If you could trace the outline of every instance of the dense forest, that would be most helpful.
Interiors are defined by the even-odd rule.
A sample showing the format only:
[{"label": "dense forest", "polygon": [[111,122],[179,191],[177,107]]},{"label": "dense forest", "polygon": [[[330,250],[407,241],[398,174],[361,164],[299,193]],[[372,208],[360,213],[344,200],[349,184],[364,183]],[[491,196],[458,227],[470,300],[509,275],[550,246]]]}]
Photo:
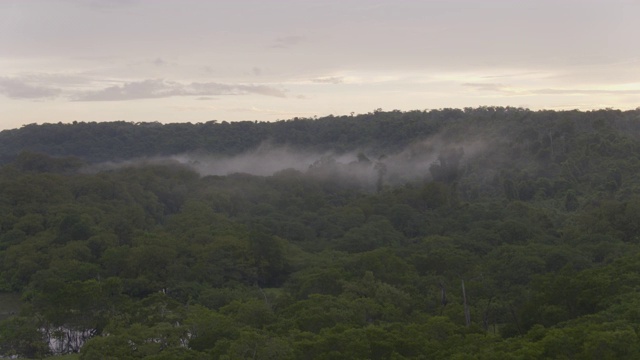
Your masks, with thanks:
[{"label": "dense forest", "polygon": [[173,124],[116,122],[30,125],[0,132],[0,356],[35,358],[79,352],[79,359],[613,359],[640,359],[640,111],[535,111],[519,108],[483,107],[406,112],[377,110],[367,114],[269,122],[218,122]]}]

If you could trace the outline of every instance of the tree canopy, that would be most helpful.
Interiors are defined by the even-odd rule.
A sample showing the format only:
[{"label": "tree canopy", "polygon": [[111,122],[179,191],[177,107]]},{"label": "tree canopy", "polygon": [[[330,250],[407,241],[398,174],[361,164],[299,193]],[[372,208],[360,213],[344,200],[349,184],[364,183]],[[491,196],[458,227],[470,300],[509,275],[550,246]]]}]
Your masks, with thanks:
[{"label": "tree canopy", "polygon": [[[640,111],[533,111],[517,108],[481,108],[402,112],[396,111],[316,119],[295,119],[272,123],[137,124],[122,122],[29,125],[0,134],[0,299],[20,296],[19,310],[14,303],[0,307],[0,355],[33,358],[78,352],[81,359],[242,359],[599,358],[639,358],[640,258]],[[279,162],[291,153],[305,156],[306,166],[260,174],[210,171],[230,158],[260,156],[265,143],[276,149]],[[187,161],[148,160],[173,155],[191,159]]]}]

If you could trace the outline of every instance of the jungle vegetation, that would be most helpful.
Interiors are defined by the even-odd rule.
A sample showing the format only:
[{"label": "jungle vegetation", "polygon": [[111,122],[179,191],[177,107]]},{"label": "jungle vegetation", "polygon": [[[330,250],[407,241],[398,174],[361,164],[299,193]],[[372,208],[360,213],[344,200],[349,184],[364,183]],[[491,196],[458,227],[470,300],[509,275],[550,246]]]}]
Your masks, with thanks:
[{"label": "jungle vegetation", "polygon": [[[640,111],[535,111],[519,108],[482,107],[403,112],[377,110],[368,114],[266,122],[174,124],[115,122],[29,125],[0,132],[0,336],[0,356],[35,358],[79,352],[81,359],[539,359],[640,359]],[[258,153],[266,147],[288,153],[317,154],[307,166],[275,169],[272,173],[216,172],[216,163]]]}]

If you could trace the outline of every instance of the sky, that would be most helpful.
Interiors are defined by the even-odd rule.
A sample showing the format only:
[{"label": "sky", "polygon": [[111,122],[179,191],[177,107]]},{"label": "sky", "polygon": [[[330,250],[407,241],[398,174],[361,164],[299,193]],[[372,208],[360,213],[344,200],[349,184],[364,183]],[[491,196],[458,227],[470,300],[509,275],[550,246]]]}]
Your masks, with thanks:
[{"label": "sky", "polygon": [[180,122],[233,121],[247,120],[270,121],[304,117],[369,113],[376,109],[401,111],[486,106],[508,106],[554,110],[616,108],[622,110],[640,108],[640,20],[640,0],[216,0],[0,0],[0,129],[17,128],[25,124],[82,121]]}]

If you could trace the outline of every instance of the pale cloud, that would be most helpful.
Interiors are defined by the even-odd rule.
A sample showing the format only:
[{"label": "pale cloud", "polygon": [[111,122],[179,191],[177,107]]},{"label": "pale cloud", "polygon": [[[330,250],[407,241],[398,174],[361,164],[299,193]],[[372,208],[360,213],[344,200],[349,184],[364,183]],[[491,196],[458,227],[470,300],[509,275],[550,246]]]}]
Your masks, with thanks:
[{"label": "pale cloud", "polygon": [[311,81],[315,83],[335,84],[339,84],[344,82],[346,80],[342,77],[338,76],[331,76],[329,77],[323,77],[312,79]]},{"label": "pale cloud", "polygon": [[523,96],[538,95],[635,95],[640,94],[640,87],[632,88],[613,89],[603,88],[541,88],[523,87],[517,88],[498,83],[463,83],[462,86],[468,87],[481,92],[493,92],[500,93],[504,95],[519,95]]},{"label": "pale cloud", "polygon": [[533,94],[548,95],[556,95],[560,94],[565,95],[640,95],[640,89],[560,89],[548,88],[546,89],[536,89],[528,91]]},{"label": "pale cloud", "polygon": [[473,88],[474,90],[481,91],[490,91],[505,92],[507,88],[505,85],[498,83],[463,83],[462,86]]},{"label": "pale cloud", "polygon": [[98,90],[88,91],[78,94],[71,99],[75,101],[118,101],[160,98],[179,96],[197,96],[201,98],[204,96],[223,95],[238,95],[255,94],[282,98],[286,97],[285,92],[274,87],[263,85],[226,84],[213,82],[203,83],[195,83],[185,84],[178,82],[159,79],[151,79],[140,81],[128,82],[121,85],[117,85]]},{"label": "pale cloud", "polygon": [[420,73],[385,71],[371,72],[373,71],[360,71],[355,69],[347,70],[342,70],[333,72],[327,75],[312,74],[312,78],[303,78],[295,80],[290,80],[289,83],[296,84],[317,84],[350,85],[361,85],[365,84],[369,85],[387,83],[394,83],[399,84],[405,82],[408,78],[412,82],[417,82],[422,81],[422,77]]},{"label": "pale cloud", "polygon": [[226,110],[239,113],[250,113],[268,115],[272,115],[284,117],[289,117],[305,115],[308,116],[314,114],[310,112],[298,112],[282,110],[275,109],[269,108],[263,108],[255,106],[251,106],[247,107],[231,108]]},{"label": "pale cloud", "polygon": [[0,77],[0,94],[13,99],[41,99],[54,98],[60,95],[62,91],[59,89],[50,87],[33,85],[26,82],[20,79],[5,77]]},{"label": "pale cloud", "polygon": [[273,45],[270,46],[273,48],[289,48],[304,42],[306,38],[302,36],[287,36],[283,37],[278,37],[275,41]]},{"label": "pale cloud", "polygon": [[183,112],[193,112],[208,111],[217,110],[218,108],[214,106],[187,106],[182,105],[178,106],[170,106],[170,108]]},{"label": "pale cloud", "polygon": [[28,84],[37,87],[61,89],[65,87],[71,87],[84,86],[94,81],[89,77],[81,74],[68,72],[69,73],[59,73],[53,72],[49,73],[37,72],[31,72],[27,73],[22,73],[15,76],[11,77],[14,81]]},{"label": "pale cloud", "polygon": [[67,2],[81,6],[89,8],[98,9],[96,10],[114,9],[131,6],[137,3],[137,0],[111,0],[107,1],[101,0],[66,0]]},{"label": "pale cloud", "polygon": [[83,92],[72,99],[75,101],[116,101],[157,98],[185,95],[183,88],[180,84],[174,82],[170,82],[162,80],[145,80],[143,81],[126,83],[120,86],[118,85],[105,88],[100,90]]},{"label": "pale cloud", "polygon": [[233,85],[210,82],[208,83],[193,83],[186,87],[187,95],[233,95],[256,94],[268,96],[285,98],[286,96],[285,91],[274,87],[263,85]]},{"label": "pale cloud", "polygon": [[549,75],[540,72],[530,71],[523,71],[521,72],[507,73],[503,73],[488,75],[484,75],[480,77],[486,79],[507,78],[528,78],[535,77],[537,78],[547,76]]}]

